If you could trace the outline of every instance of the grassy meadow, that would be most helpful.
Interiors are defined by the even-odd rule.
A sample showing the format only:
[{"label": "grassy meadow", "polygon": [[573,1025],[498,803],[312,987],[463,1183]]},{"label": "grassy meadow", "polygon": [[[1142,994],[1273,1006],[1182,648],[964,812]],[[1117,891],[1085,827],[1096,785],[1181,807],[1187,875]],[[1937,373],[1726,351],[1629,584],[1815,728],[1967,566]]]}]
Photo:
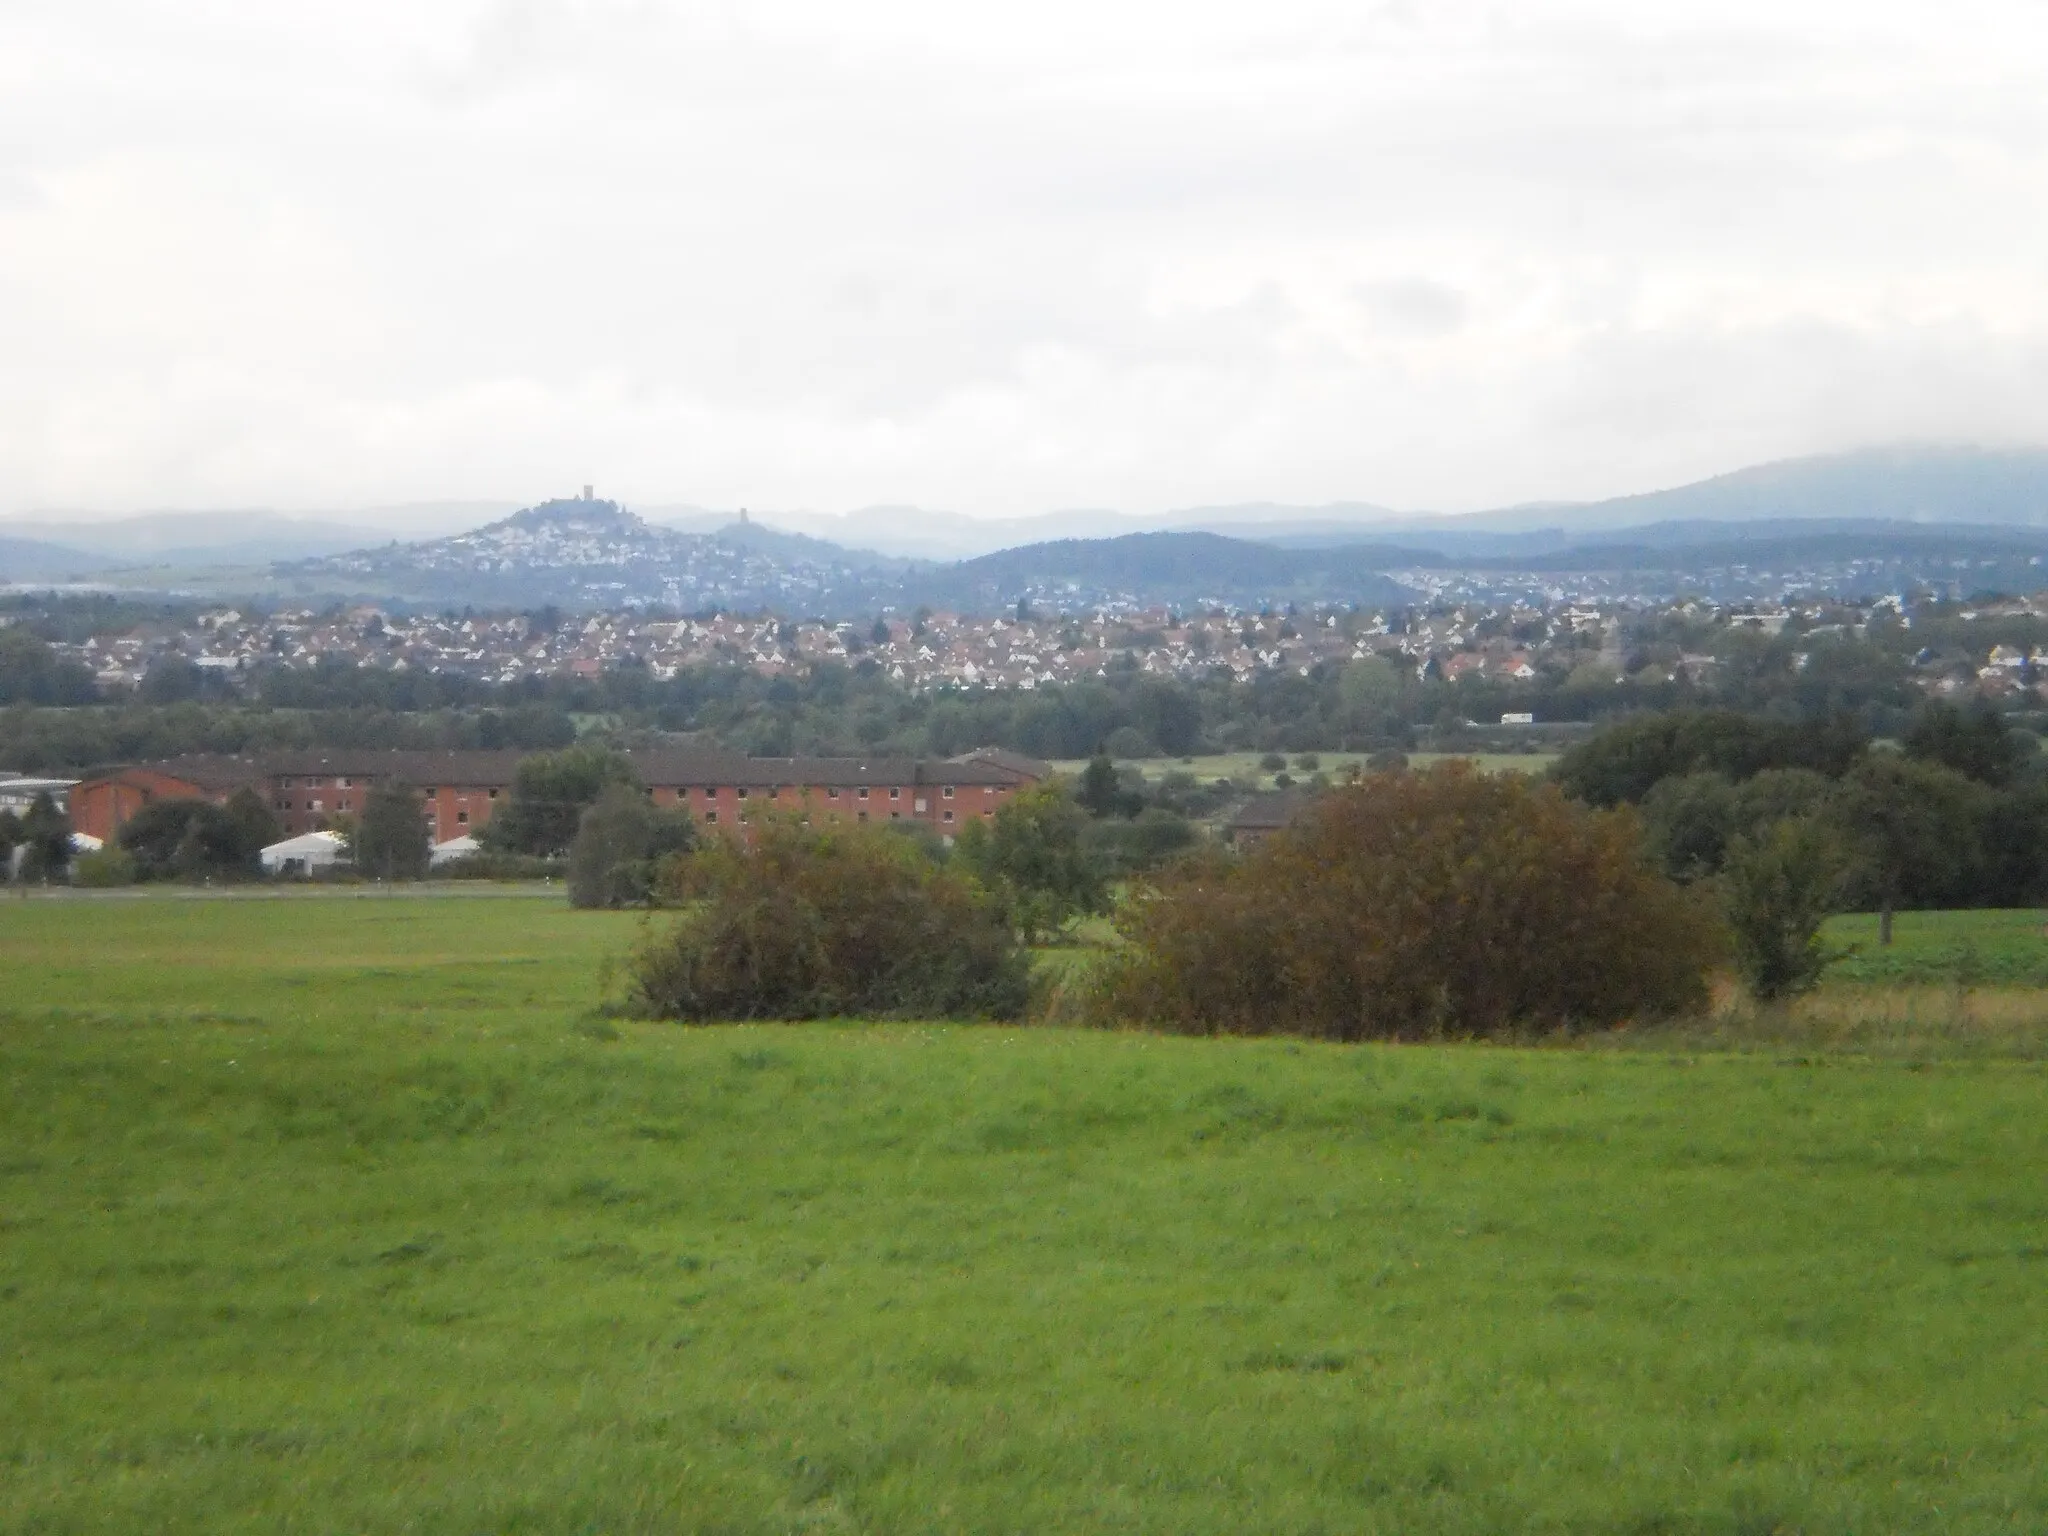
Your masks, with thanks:
[{"label": "grassy meadow", "polygon": [[919,1532],[2032,1532],[2048,1526],[2048,1065],[1994,1054],[1902,1057],[1818,1050],[1357,1048],[934,1025],[685,1028],[611,1020],[592,1008],[638,920],[532,901],[333,900],[0,902],[0,1531]]}]

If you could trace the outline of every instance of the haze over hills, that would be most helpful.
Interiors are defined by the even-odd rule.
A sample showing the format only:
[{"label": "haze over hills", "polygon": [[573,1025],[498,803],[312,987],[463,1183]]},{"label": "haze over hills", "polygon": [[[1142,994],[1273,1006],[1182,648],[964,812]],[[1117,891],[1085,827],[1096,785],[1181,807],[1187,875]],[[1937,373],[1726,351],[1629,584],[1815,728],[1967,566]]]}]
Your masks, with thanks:
[{"label": "haze over hills", "polygon": [[[1363,501],[1302,508],[1270,503],[1205,507],[1149,519],[1086,511],[994,522],[908,508],[879,508],[846,517],[733,517],[700,507],[669,507],[644,516],[606,501],[550,501],[443,538],[400,540],[387,528],[249,514],[162,514],[120,520],[0,524],[35,538],[0,539],[0,583],[93,581],[140,590],[178,590],[296,601],[357,597],[422,605],[768,607],[800,614],[855,615],[886,606],[1002,607],[1018,601],[1138,603],[1399,602],[1420,571],[1519,573],[1525,588],[1559,572],[1601,572],[1666,588],[1759,594],[1790,577],[1875,591],[1922,583],[1999,590],[2038,585],[2048,546],[2048,450],[1882,449],[1763,465],[1673,489],[1577,505],[1545,504],[1453,516],[1406,516]],[[422,530],[496,504],[440,503],[415,509]],[[956,550],[999,534],[1010,542],[960,558]],[[818,536],[819,527],[859,536],[864,548]]]}]

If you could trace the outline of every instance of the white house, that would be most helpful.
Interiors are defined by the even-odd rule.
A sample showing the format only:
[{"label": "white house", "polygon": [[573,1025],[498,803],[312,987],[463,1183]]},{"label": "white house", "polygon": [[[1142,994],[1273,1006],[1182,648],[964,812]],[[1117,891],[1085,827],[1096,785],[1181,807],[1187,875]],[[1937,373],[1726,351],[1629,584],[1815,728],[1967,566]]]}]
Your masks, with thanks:
[{"label": "white house", "polygon": [[263,848],[259,856],[266,875],[307,875],[333,867],[346,857],[346,842],[340,834],[329,831],[315,831],[281,841]]},{"label": "white house", "polygon": [[481,849],[475,837],[465,834],[450,840],[434,845],[430,852],[430,867],[436,867],[475,854]]}]

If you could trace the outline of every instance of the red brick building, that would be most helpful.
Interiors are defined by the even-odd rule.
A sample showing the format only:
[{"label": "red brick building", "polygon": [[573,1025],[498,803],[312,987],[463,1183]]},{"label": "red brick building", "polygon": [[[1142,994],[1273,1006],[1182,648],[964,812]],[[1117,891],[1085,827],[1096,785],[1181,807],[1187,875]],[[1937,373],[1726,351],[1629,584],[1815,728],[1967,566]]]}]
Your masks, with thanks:
[{"label": "red brick building", "polygon": [[[287,837],[318,829],[339,816],[359,814],[372,787],[395,782],[421,795],[435,843],[479,832],[511,794],[519,763],[527,754],[516,751],[308,751],[277,752],[258,758],[182,758],[88,775],[72,790],[73,827],[108,841],[142,806],[161,798],[203,798],[223,803],[239,788],[250,788],[272,809]],[[948,837],[969,818],[990,815],[1011,793],[1049,774],[1048,766],[1010,753],[984,752],[953,759],[822,758],[755,758],[705,749],[654,749],[627,754],[657,804],[685,808],[703,825],[738,827],[760,808],[775,808],[868,821],[921,821]]]}]

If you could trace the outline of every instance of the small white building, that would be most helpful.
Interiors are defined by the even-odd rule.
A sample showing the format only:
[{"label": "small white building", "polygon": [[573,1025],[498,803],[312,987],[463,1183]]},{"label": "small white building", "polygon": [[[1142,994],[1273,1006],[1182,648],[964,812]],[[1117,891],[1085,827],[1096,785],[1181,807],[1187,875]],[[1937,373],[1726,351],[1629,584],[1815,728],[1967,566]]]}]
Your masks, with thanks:
[{"label": "small white building", "polygon": [[348,851],[345,840],[340,834],[330,831],[315,831],[281,841],[263,848],[259,856],[264,872],[269,875],[304,876],[328,869],[345,860]]},{"label": "small white building", "polygon": [[67,809],[69,792],[77,783],[77,779],[21,777],[0,774],[0,810],[12,810],[18,815],[25,815],[40,794],[48,793],[59,810]]},{"label": "small white building", "polygon": [[480,851],[480,845],[474,836],[466,834],[435,845],[430,849],[430,867],[440,867],[450,862],[476,854]]}]

